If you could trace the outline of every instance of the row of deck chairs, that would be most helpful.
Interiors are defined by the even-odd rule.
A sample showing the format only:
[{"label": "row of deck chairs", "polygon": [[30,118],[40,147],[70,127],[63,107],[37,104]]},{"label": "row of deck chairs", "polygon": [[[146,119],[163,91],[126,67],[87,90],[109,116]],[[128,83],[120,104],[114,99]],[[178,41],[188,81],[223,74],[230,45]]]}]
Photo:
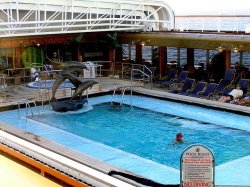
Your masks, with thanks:
[{"label": "row of deck chairs", "polygon": [[[200,81],[194,85],[195,81],[194,79],[187,78],[188,76],[188,72],[186,71],[181,71],[178,77],[179,78],[174,78],[176,74],[177,71],[175,69],[171,69],[168,76],[173,78],[167,81],[161,81],[155,83],[159,85],[161,85],[159,86],[170,88],[174,86],[176,87],[175,89],[171,89],[169,93],[172,93],[189,96],[200,98],[206,98],[216,100],[221,96],[223,95],[227,95],[233,88],[234,90],[234,81],[235,71],[234,69],[230,69],[225,72],[224,78],[220,80],[219,84],[213,83],[208,83]],[[248,80],[246,79],[242,79],[237,83],[241,84],[241,87],[245,96],[246,92],[247,93]]]},{"label": "row of deck chairs", "polygon": [[181,71],[178,77],[179,78],[176,78],[177,70],[175,69],[171,69],[169,72],[169,73],[166,80],[161,80],[155,81],[154,85],[159,85],[157,86],[165,87],[169,88],[172,85],[178,83],[184,83],[184,82],[188,76],[188,71]]},{"label": "row of deck chairs", "polygon": [[181,89],[174,89],[169,92],[169,93],[173,93],[182,95],[194,97],[199,98],[209,98],[215,91],[218,86],[219,85],[215,83],[211,83],[207,84],[206,82],[198,81],[200,82],[196,83],[194,87],[193,86],[196,80],[187,78],[184,83]]}]

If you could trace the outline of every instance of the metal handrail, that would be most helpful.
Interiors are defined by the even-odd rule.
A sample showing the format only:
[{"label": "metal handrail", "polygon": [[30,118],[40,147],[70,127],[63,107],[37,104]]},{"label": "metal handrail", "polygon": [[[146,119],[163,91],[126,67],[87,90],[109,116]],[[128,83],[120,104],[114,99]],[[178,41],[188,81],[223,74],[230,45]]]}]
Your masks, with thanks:
[{"label": "metal handrail", "polygon": [[205,31],[213,30],[219,32],[223,31],[227,31],[236,32],[245,31],[248,23],[248,19],[250,18],[250,15],[214,15],[216,16],[210,15],[199,15],[191,16],[186,15],[182,16],[176,16],[175,18],[176,22],[175,27],[176,30],[184,31],[184,30],[188,31],[193,30],[198,30],[202,32]]},{"label": "metal handrail", "polygon": [[[126,90],[130,88],[131,90],[132,88],[132,86],[125,86],[123,87],[118,87],[114,89],[111,102],[111,105],[113,105],[114,98],[116,94],[116,90],[120,89],[121,91],[121,97],[120,106],[124,105],[123,104],[124,97]],[[131,97],[130,99],[132,99]],[[132,95],[131,96],[132,98]]]},{"label": "metal handrail", "polygon": [[2,92],[5,98],[5,90],[7,86],[6,81],[5,75],[4,74],[0,74],[0,92]]},{"label": "metal handrail", "polygon": [[48,107],[49,105],[49,109],[51,105],[50,104],[50,96],[49,89],[43,89],[45,90],[40,90],[39,93],[39,97],[41,98],[42,106],[43,110],[44,108],[44,104],[45,100],[48,100],[49,104]]},{"label": "metal handrail", "polygon": [[[133,80],[138,80],[138,79],[134,79],[133,73],[135,72],[139,72],[143,75],[143,79],[139,79],[140,80],[141,80],[145,81],[145,77],[146,77],[150,80],[151,84],[151,90],[152,88],[152,76],[151,76],[147,74],[143,71],[139,69],[131,69],[131,85],[129,86],[124,86],[118,87],[114,89],[112,97],[111,104],[113,104],[114,98],[116,94],[116,92],[119,88],[121,91],[121,97],[120,106],[124,105],[123,104],[124,97],[126,90],[130,88],[130,104],[131,108],[133,106],[132,104],[132,100],[133,86],[134,88],[133,84]],[[151,69],[150,72],[152,72]]]},{"label": "metal handrail", "polygon": [[[145,81],[145,77],[146,77],[150,80],[151,88],[152,90],[153,85],[153,81],[152,72],[150,69],[151,73],[151,75],[146,74],[145,72],[140,70],[141,69],[131,69],[131,85],[133,81],[134,80],[143,80],[144,83]],[[139,72],[143,75],[143,79],[134,79],[134,75],[133,73],[135,72]]]},{"label": "metal handrail", "polygon": [[[132,75],[132,70],[136,70],[142,73],[143,77],[143,81],[145,81],[145,75],[148,78],[150,78],[151,85],[151,89],[152,89],[153,75],[153,71],[145,65],[137,64],[126,63],[122,63],[122,78],[124,78],[124,65],[129,66],[131,66],[131,77]],[[149,73],[149,75],[146,73],[145,72],[146,69]],[[140,69],[136,68],[134,67],[140,67]]]},{"label": "metal handrail", "polygon": [[[18,101],[18,118],[20,118],[20,107],[21,103],[25,104],[25,108],[26,114],[25,119],[26,117],[26,124],[27,122],[28,114],[28,110],[30,110],[32,116],[34,115],[33,110],[31,108],[30,104],[33,103],[36,109],[37,107],[37,106],[35,102],[36,101],[24,99],[22,99]],[[38,112],[38,114],[40,114],[39,110],[37,110]]]}]

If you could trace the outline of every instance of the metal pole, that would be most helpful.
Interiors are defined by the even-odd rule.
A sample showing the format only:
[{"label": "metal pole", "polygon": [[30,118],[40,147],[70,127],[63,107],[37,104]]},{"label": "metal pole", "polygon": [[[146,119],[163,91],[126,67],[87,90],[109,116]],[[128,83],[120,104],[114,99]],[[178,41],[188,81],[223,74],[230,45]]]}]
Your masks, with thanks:
[{"label": "metal pole", "polygon": [[129,63],[131,59],[131,44],[128,44],[128,53]]},{"label": "metal pole", "polygon": [[180,48],[178,46],[177,51],[177,67],[180,68]]},{"label": "metal pole", "polygon": [[101,75],[102,77],[101,68],[102,66],[100,64],[99,68],[100,66],[100,72],[99,79],[99,83],[101,83]]},{"label": "metal pole", "polygon": [[243,63],[243,52],[240,52],[239,63],[239,65],[242,65]]},{"label": "metal pole", "polygon": [[130,105],[132,108],[132,88],[133,74],[133,68],[131,71],[131,81],[130,94]]},{"label": "metal pole", "polygon": [[124,78],[123,73],[123,62],[122,65],[122,80]]},{"label": "metal pole", "polygon": [[209,64],[209,50],[206,50],[206,70],[208,70]]},{"label": "metal pole", "polygon": [[18,101],[18,119],[20,119],[20,101]]},{"label": "metal pole", "polygon": [[153,87],[153,73],[151,72],[150,80],[151,82],[151,90]]}]

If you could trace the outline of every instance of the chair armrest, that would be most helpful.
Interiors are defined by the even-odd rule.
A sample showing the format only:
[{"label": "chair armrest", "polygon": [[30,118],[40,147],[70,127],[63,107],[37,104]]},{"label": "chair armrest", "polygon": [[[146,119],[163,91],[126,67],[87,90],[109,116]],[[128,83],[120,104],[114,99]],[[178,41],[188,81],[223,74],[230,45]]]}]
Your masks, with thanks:
[{"label": "chair armrest", "polygon": [[207,96],[205,97],[208,99],[212,99],[210,98],[214,97],[215,93],[211,93]]},{"label": "chair armrest", "polygon": [[173,83],[168,87],[170,88],[174,87],[172,88],[176,87],[174,88],[176,89],[180,88],[182,83]]},{"label": "chair armrest", "polygon": [[175,78],[173,78],[169,80],[173,81],[177,81],[179,79]]},{"label": "chair armrest", "polygon": [[205,91],[201,91],[197,92],[197,94],[203,94],[204,92]]}]

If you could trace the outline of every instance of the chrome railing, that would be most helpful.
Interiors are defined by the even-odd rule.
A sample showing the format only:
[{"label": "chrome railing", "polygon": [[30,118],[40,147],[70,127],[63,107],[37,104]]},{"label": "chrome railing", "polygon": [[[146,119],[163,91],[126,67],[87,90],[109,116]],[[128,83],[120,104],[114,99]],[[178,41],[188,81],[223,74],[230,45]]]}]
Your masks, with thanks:
[{"label": "chrome railing", "polygon": [[175,30],[185,31],[189,31],[194,30],[203,32],[204,31],[218,31],[216,32],[226,31],[235,32],[246,31],[249,24],[250,16],[250,15],[221,15],[215,16],[207,15],[209,16],[203,15],[197,15],[193,16],[176,16],[175,23]]},{"label": "chrome railing", "polygon": [[5,92],[7,87],[5,75],[4,74],[0,74],[0,93],[4,93],[3,94],[5,98]]},{"label": "chrome railing", "polygon": [[[131,91],[132,87],[133,86],[120,86],[122,87],[118,87],[113,90],[112,100],[111,101],[111,105],[113,105],[115,97],[115,95],[116,95],[118,90],[121,91],[121,95],[120,106],[124,105],[123,104],[125,92],[130,89]],[[132,94],[130,98],[131,100],[132,98]],[[131,102],[132,104],[132,101]],[[131,106],[132,108],[132,105]]]},{"label": "chrome railing", "polygon": [[[151,70],[151,69],[144,65],[139,64],[123,63],[122,64],[122,77],[123,79],[128,78],[132,79],[131,78],[132,76],[133,80],[139,80],[144,82],[149,81],[151,84],[151,89],[153,84],[153,81],[154,71]],[[140,74],[136,74],[141,77],[135,79],[135,72],[136,72]]]},{"label": "chrome railing", "polygon": [[18,101],[18,117],[20,120],[20,112],[21,104],[25,104],[25,112],[26,116],[25,114],[26,121],[27,123],[28,114],[29,116],[29,110],[30,112],[33,117],[34,113],[33,110],[31,106],[32,103],[37,110],[38,114],[40,114],[39,110],[38,109],[35,101],[33,100],[22,99]]}]

